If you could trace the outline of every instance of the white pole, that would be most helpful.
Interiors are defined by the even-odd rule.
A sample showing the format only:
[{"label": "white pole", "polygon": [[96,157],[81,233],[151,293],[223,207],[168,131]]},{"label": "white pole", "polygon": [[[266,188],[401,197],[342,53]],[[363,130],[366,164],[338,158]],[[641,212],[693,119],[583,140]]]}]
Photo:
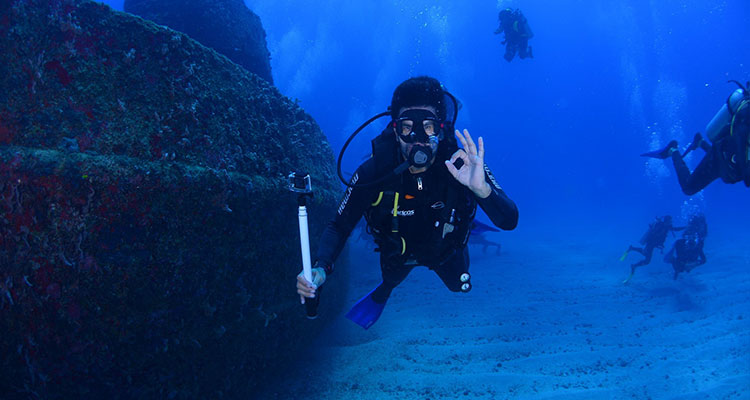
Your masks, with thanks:
[{"label": "white pole", "polygon": [[303,266],[303,273],[304,277],[308,282],[312,283],[311,261],[310,252],[309,240],[308,223],[306,207],[304,206],[299,206],[298,213],[301,246]]}]

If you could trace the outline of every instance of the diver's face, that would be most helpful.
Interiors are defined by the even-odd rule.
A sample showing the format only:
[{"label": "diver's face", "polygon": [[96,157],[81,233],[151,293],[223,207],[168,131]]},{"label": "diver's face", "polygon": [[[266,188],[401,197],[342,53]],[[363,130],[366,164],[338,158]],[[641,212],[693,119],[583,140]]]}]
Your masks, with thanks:
[{"label": "diver's face", "polygon": [[[426,171],[434,162],[437,151],[438,143],[437,138],[440,128],[440,123],[437,117],[436,108],[429,106],[415,106],[403,108],[399,111],[399,118],[393,129],[398,140],[402,156],[406,159],[414,146],[430,147],[433,155],[428,164],[424,167],[419,168],[412,166],[408,170],[413,174]],[[420,135],[415,135],[415,131],[419,131]],[[422,141],[415,139],[420,137]]]}]

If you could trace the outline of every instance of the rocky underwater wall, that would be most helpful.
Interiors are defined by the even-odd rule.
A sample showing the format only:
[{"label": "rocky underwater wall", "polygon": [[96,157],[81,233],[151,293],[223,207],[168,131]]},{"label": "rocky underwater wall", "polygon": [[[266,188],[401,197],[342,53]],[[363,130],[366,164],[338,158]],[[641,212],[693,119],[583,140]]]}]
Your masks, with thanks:
[{"label": "rocky underwater wall", "polygon": [[246,7],[243,0],[125,0],[123,6],[125,11],[185,33],[202,44],[215,50],[248,70],[273,83],[270,62],[270,55],[266,45],[266,35],[259,17]]},{"label": "rocky underwater wall", "polygon": [[343,285],[329,285],[317,321],[306,320],[293,286],[300,264],[296,197],[287,190],[286,174],[294,169],[311,173],[316,196],[309,205],[311,237],[317,239],[339,196],[331,150],[314,120],[267,82],[185,35],[97,3],[80,0],[12,0],[0,2],[0,333],[0,398],[250,398],[265,378],[283,368],[337,310]]}]

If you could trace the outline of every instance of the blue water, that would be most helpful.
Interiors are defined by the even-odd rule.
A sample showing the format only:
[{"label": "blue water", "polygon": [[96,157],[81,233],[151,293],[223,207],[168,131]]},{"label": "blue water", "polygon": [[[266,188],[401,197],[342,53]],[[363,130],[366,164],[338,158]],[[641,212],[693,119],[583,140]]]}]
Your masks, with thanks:
[{"label": "blue water", "polygon": [[[750,4],[747,0],[523,1],[434,1],[412,0],[353,1],[245,0],[247,6],[261,17],[267,36],[275,84],[287,97],[299,99],[301,106],[320,124],[336,155],[349,134],[370,116],[387,109],[393,89],[408,77],[425,74],[439,78],[462,103],[457,126],[485,139],[487,163],[521,211],[518,229],[496,237],[502,242],[506,265],[528,259],[537,275],[512,274],[530,291],[513,290],[515,296],[531,295],[536,279],[542,287],[562,290],[575,299],[576,290],[596,290],[597,295],[627,296],[649,311],[644,320],[634,308],[622,309],[633,319],[626,331],[636,333],[655,319],[672,325],[677,313],[689,312],[684,330],[719,330],[730,348],[745,348],[729,368],[718,357],[704,357],[691,368],[714,371],[706,392],[690,395],[682,391],[687,385],[673,384],[665,389],[617,392],[618,384],[638,386],[638,379],[608,381],[604,373],[599,382],[607,392],[563,392],[575,398],[617,398],[616,392],[632,398],[750,398],[750,362],[747,322],[710,327],[713,321],[691,326],[689,321],[729,312],[714,299],[747,305],[747,286],[750,262],[746,248],[750,238],[750,190],[741,184],[729,185],[717,180],[696,196],[682,195],[671,162],[641,158],[637,154],[664,146],[671,138],[686,146],[695,132],[702,131],[735,87],[727,80],[750,80]],[[658,252],[639,283],[628,288],[617,285],[627,273],[627,263],[616,262],[623,249],[637,241],[654,216],[672,214],[678,226],[697,210],[706,213],[710,235],[706,245],[709,262],[681,283],[674,283]],[[535,59],[504,61],[500,35],[494,35],[499,9],[521,7],[536,36],[530,41]],[[554,391],[534,395],[527,380],[519,379],[523,388],[508,392],[505,384],[497,398],[553,398]],[[345,170],[351,172],[369,149],[368,130],[345,158]],[[401,330],[410,326],[408,317],[401,326],[383,324],[376,336],[384,342],[398,344]],[[563,311],[594,319],[607,302],[590,301]],[[332,352],[315,355],[313,369],[331,371],[330,363],[344,362]],[[388,305],[397,309],[420,302],[403,289]],[[578,273],[567,277],[563,285],[548,276],[573,265]],[[625,375],[641,376],[643,364],[625,362],[620,367]],[[362,343],[365,333],[346,327],[345,343]],[[407,398],[459,398],[461,393],[434,392]],[[536,310],[555,312],[560,305],[535,302]],[[421,289],[436,282],[423,282],[410,278],[408,285]],[[441,302],[466,302],[441,291]],[[739,391],[710,391],[710,385],[736,387]],[[578,325],[573,317],[562,320],[567,332]],[[353,284],[356,298],[371,282]],[[490,268],[494,260],[476,261],[474,268]],[[408,311],[424,318],[424,307],[412,307]],[[658,347],[661,336],[655,334],[645,341]],[[698,151],[687,159],[692,168],[700,159]],[[395,377],[393,386],[416,387]],[[594,275],[607,284],[596,285],[587,280]],[[545,255],[546,272],[534,256]],[[361,359],[363,370],[378,368]],[[700,340],[680,342],[698,348]],[[562,329],[553,323],[537,329]],[[417,357],[407,350],[395,356]],[[508,279],[499,272],[491,278]],[[518,317],[513,323],[530,322]],[[445,365],[445,374],[455,373]],[[655,371],[654,376],[670,375]]]},{"label": "blue water", "polygon": [[[725,82],[729,79],[748,80],[750,67],[746,49],[750,41],[750,3],[743,1],[647,1],[625,2],[593,1],[529,1],[508,3],[522,8],[534,31],[534,60],[503,61],[500,35],[494,35],[500,2],[414,1],[351,2],[341,1],[308,2],[249,0],[245,3],[261,17],[267,33],[275,82],[286,96],[301,99],[301,105],[318,121],[336,153],[348,135],[368,117],[386,109],[395,86],[412,75],[427,74],[439,78],[464,104],[457,125],[487,140],[487,162],[522,209],[520,231],[541,225],[569,225],[572,220],[585,232],[595,223],[642,225],[656,214],[685,214],[683,201],[703,209],[716,226],[728,216],[727,226],[750,223],[745,187],[716,184],[691,200],[680,193],[671,165],[664,162],[649,162],[636,155],[676,138],[684,147],[696,132],[702,130],[734,87]],[[352,145],[364,155],[370,143],[364,140]],[[351,171],[359,160],[354,150],[347,158]]]},{"label": "blue water", "polygon": [[[689,0],[614,2],[604,1],[490,1],[480,2],[392,0],[364,3],[343,1],[245,0],[248,7],[261,17],[267,36],[275,84],[286,96],[299,100],[302,107],[317,120],[336,154],[350,133],[369,117],[387,108],[395,85],[412,76],[427,74],[438,78],[463,104],[456,127],[484,137],[487,148],[487,162],[522,210],[521,230],[540,225],[568,224],[573,219],[587,232],[590,224],[606,220],[616,225],[633,222],[635,230],[658,214],[688,215],[685,207],[701,207],[716,227],[721,220],[732,226],[748,226],[750,213],[742,200],[749,197],[746,187],[716,183],[692,199],[681,194],[671,164],[637,157],[642,152],[662,146],[674,138],[686,147],[695,132],[702,131],[734,87],[728,79],[749,80],[750,62],[746,54],[750,39],[750,3],[741,0],[708,2]],[[501,35],[494,35],[499,8],[521,7],[533,30],[534,59],[503,61]],[[345,160],[345,170],[352,171],[370,149],[367,134],[355,141]],[[108,4],[121,11],[121,1],[112,0]],[[700,160],[695,155],[687,160],[692,167]]]}]

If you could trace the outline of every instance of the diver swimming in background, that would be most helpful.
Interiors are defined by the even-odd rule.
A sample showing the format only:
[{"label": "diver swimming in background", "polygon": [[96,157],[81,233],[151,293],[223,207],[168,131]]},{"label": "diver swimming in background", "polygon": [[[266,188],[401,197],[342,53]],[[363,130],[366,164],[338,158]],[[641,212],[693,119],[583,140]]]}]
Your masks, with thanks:
[{"label": "diver swimming in background", "polygon": [[482,246],[483,253],[486,253],[489,247],[495,247],[495,255],[499,255],[501,251],[501,244],[487,238],[486,235],[489,232],[499,232],[499,230],[493,227],[476,220],[473,220],[472,224],[470,240],[470,244],[480,246]]},{"label": "diver swimming in background", "polygon": [[506,50],[503,58],[510,63],[517,53],[521,59],[527,58],[533,58],[532,49],[527,43],[534,35],[530,28],[527,19],[519,9],[513,10],[507,8],[499,12],[499,26],[494,33],[496,34],[505,33],[505,40],[501,43],[506,45]]},{"label": "diver swimming in background", "polygon": [[635,247],[631,245],[621,257],[619,261],[624,261],[630,251],[635,251],[643,255],[644,259],[631,265],[631,273],[623,283],[628,283],[633,276],[636,269],[641,266],[649,264],[651,260],[653,252],[655,248],[663,249],[666,238],[669,232],[679,231],[685,229],[684,227],[674,227],[672,224],[672,218],[669,214],[661,218],[657,217],[655,222],[651,223],[648,229],[639,242],[645,246],[643,248]]},{"label": "diver swimming in background", "polygon": [[[415,266],[422,265],[434,270],[448,289],[454,292],[469,292],[471,288],[467,242],[477,205],[481,206],[494,225],[505,230],[515,229],[518,219],[518,211],[514,202],[505,194],[484,162],[484,143],[481,136],[476,144],[467,130],[453,134],[457,112],[457,102],[436,79],[423,76],[406,80],[395,89],[389,111],[371,118],[352,135],[349,140],[368,124],[380,117],[388,116],[392,119],[384,131],[373,140],[373,156],[358,167],[351,180],[335,215],[322,234],[313,268],[313,282],[308,282],[301,273],[297,278],[297,290],[303,303],[317,297],[316,293],[333,271],[333,265],[355,225],[364,216],[378,246],[382,279],[381,284],[357,303],[346,316],[366,329],[378,319],[393,289],[401,283]],[[453,101],[453,119],[448,116],[447,103]],[[461,142],[463,148],[459,149],[455,138]],[[339,157],[339,164],[348,141]]]},{"label": "diver swimming in background", "polygon": [[707,260],[703,250],[706,236],[707,236],[707,226],[704,214],[697,214],[691,217],[686,228],[681,238],[676,241],[671,249],[664,257],[664,261],[672,264],[674,271],[673,279],[677,279],[678,275],[683,272],[689,272],[698,266],[705,264]]},{"label": "diver swimming in background", "polygon": [[[674,140],[670,141],[666,147],[662,149],[641,154],[641,156],[662,159],[671,158],[682,190],[687,196],[697,193],[718,178],[729,184],[744,181],[746,186],[750,188],[750,92],[747,87],[733,81],[740,87],[731,94],[725,103],[706,127],[706,133],[711,144],[704,140],[700,133],[696,134],[693,141],[682,155],[678,150],[678,143]],[[701,147],[706,153],[696,168],[691,173],[684,160],[685,156],[691,151]]]},{"label": "diver swimming in background", "polygon": [[696,236],[699,240],[704,241],[707,236],[708,232],[707,224],[706,219],[704,214],[699,212],[691,216],[685,229],[682,236],[688,235],[692,236]]}]

